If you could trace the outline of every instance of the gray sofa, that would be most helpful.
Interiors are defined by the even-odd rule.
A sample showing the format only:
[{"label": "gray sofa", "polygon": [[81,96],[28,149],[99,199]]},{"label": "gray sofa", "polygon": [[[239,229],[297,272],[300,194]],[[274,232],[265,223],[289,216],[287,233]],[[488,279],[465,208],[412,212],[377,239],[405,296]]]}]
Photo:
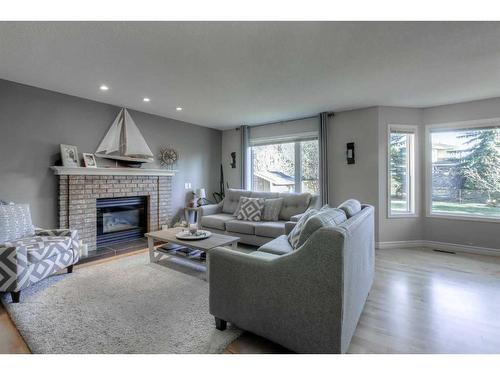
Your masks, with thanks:
[{"label": "gray sofa", "polygon": [[[199,225],[203,228],[218,233],[240,237],[240,242],[256,246],[260,246],[285,233],[285,227],[287,222],[295,222],[309,207],[317,207],[319,203],[319,196],[308,193],[287,193],[265,192],[256,192],[247,190],[233,189],[227,189],[225,199],[218,204],[207,205],[199,207],[198,218]],[[256,222],[237,220],[235,214],[241,196],[255,198],[283,198],[283,205],[280,212],[278,221],[264,221]]]},{"label": "gray sofa", "polygon": [[326,223],[311,234],[301,246],[294,250],[288,242],[286,235],[280,236],[252,253],[247,254],[220,247],[211,251],[209,264],[210,312],[215,318],[218,329],[225,329],[227,321],[241,328],[267,338],[294,351],[304,353],[343,353],[347,351],[373,281],[374,273],[374,208],[363,204],[360,211],[339,225]]}]

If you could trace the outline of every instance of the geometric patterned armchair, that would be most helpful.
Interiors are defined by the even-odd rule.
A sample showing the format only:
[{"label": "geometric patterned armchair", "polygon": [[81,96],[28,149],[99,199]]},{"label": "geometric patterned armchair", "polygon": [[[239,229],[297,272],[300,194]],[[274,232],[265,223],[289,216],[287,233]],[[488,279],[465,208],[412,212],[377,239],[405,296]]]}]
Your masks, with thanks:
[{"label": "geometric patterned armchair", "polygon": [[17,204],[13,205],[0,205],[0,292],[10,292],[14,303],[19,302],[22,290],[66,267],[70,274],[73,269],[73,265],[79,261],[79,238],[76,230],[64,229],[53,229],[47,230],[35,228],[32,224],[29,205],[25,204]]}]

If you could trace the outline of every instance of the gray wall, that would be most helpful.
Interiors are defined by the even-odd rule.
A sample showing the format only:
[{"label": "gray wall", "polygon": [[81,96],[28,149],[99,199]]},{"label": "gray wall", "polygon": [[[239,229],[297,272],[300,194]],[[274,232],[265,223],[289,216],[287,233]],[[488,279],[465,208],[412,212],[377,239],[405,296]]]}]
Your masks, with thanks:
[{"label": "gray wall", "polygon": [[[59,157],[59,147],[60,143],[76,145],[80,154],[84,152],[93,153],[119,111],[118,107],[6,81],[0,79],[0,199],[31,204],[33,220],[37,226],[52,227],[57,225],[57,180],[50,168]],[[173,204],[174,212],[184,207],[186,194],[183,183],[191,181],[193,189],[204,186],[208,192],[218,191],[219,172],[221,160],[221,131],[135,111],[129,111],[154,154],[157,155],[162,147],[170,146],[178,150],[180,157],[177,167],[180,171],[173,179]],[[157,167],[154,163],[148,167]]]},{"label": "gray wall", "polygon": [[[228,184],[230,188],[241,188],[241,145],[240,134],[239,130],[233,129],[228,130],[224,130],[222,133],[222,162],[224,173],[225,180]],[[236,168],[231,168],[230,164],[232,159],[231,158],[231,152],[236,152]]]},{"label": "gray wall", "polygon": [[[329,118],[328,143],[330,204],[337,206],[345,200],[351,198],[356,198],[362,202],[374,205],[378,211],[378,161],[376,157],[378,150],[378,108],[374,107],[365,109],[340,112]],[[346,159],[346,144],[350,142],[355,142],[355,164],[348,165]],[[378,237],[378,228],[376,232]]]}]

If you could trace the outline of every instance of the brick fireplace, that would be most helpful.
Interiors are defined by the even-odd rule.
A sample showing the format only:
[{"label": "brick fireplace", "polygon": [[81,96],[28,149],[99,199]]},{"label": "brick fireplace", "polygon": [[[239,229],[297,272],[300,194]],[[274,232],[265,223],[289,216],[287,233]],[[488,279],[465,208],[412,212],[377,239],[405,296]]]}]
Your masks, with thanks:
[{"label": "brick fireplace", "polygon": [[173,171],[118,168],[78,168],[52,167],[59,178],[59,224],[61,228],[69,228],[78,230],[80,237],[90,250],[96,250],[97,230],[97,216],[96,203],[98,199],[124,197],[146,197],[146,217],[147,231],[152,231],[160,229],[162,224],[168,224],[172,217],[171,211],[172,205],[171,199],[172,179]]}]

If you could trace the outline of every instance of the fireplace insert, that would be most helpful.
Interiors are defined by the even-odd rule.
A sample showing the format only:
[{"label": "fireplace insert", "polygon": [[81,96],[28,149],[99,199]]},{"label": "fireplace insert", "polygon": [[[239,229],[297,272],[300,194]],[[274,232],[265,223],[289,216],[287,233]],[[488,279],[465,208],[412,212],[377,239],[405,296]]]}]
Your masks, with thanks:
[{"label": "fireplace insert", "polygon": [[105,198],[97,199],[96,206],[97,216],[96,214],[97,226],[97,247],[114,243],[128,241],[133,239],[142,238],[147,231],[147,197],[123,197],[119,198]]}]

